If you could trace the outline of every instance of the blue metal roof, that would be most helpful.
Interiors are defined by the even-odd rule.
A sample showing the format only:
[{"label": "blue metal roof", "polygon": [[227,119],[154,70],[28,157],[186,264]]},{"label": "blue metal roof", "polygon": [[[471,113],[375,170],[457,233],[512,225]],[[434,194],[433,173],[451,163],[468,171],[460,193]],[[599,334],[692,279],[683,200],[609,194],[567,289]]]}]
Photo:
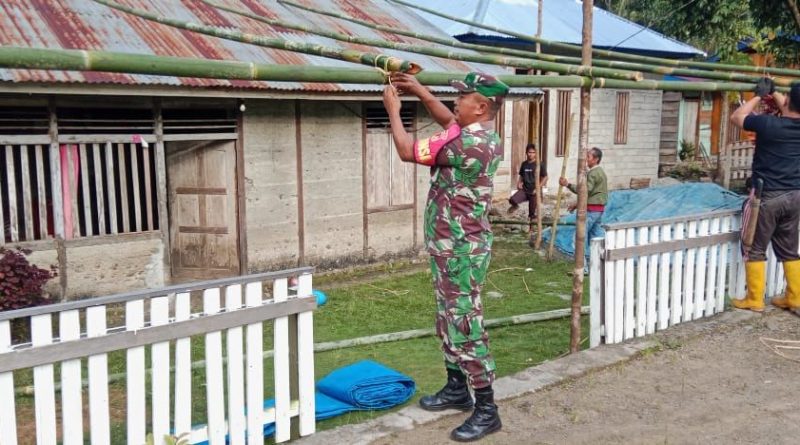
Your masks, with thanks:
[{"label": "blue metal roof", "polygon": [[[687,58],[706,55],[703,51],[594,6],[593,21],[593,46],[597,48],[614,48],[616,51],[673,58]],[[521,33],[536,35],[538,0],[406,0],[412,3],[467,20]],[[580,45],[582,40],[582,2],[578,0],[544,0],[543,5],[543,15],[542,38],[549,40]],[[500,41],[521,44],[528,43],[506,35],[456,22],[414,9],[421,16],[439,29],[463,41],[487,43]]]}]

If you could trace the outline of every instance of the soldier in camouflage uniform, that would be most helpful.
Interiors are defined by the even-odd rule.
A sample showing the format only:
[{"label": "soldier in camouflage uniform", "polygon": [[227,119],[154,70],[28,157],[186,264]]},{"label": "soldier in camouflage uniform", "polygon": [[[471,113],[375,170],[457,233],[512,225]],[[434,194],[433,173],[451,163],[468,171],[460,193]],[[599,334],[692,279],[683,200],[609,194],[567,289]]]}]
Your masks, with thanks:
[{"label": "soldier in camouflage uniform", "polygon": [[[502,428],[491,385],[495,376],[495,362],[490,352],[480,295],[490,261],[493,236],[488,219],[488,212],[492,202],[493,179],[502,155],[500,138],[493,128],[494,119],[509,87],[494,77],[479,73],[469,73],[464,80],[451,81],[451,85],[460,91],[453,113],[412,76],[404,74],[393,74],[391,79],[394,86],[387,86],[384,92],[384,103],[388,112],[396,148],[401,160],[431,166],[431,181],[424,218],[425,243],[429,253],[437,306],[436,331],[441,340],[448,378],[447,384],[436,394],[423,397],[420,401],[421,408],[434,411],[452,408],[466,410],[474,409],[472,415],[460,426],[451,432],[451,438],[458,441],[476,440]],[[428,139],[415,141],[404,129],[399,112],[401,104],[397,93],[409,93],[417,96],[444,130]],[[472,387],[475,393],[474,403],[468,387]]]}]

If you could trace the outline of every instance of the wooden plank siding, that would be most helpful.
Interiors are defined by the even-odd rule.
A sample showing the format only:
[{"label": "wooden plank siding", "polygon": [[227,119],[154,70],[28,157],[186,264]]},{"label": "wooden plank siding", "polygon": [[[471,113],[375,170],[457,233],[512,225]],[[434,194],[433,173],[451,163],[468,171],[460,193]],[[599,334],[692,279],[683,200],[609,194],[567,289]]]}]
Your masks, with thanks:
[{"label": "wooden plank siding", "polygon": [[662,105],[661,124],[659,154],[659,176],[666,169],[675,164],[679,147],[679,137],[678,133],[680,116],[679,117],[680,110],[681,92],[664,92],[662,98]]}]

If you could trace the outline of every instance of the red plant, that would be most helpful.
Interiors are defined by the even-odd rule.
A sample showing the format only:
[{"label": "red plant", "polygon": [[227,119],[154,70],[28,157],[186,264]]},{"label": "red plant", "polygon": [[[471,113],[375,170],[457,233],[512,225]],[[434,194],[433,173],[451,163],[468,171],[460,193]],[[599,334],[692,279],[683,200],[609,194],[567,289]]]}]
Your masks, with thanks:
[{"label": "red plant", "polygon": [[19,249],[13,250],[0,247],[0,311],[18,309],[48,303],[48,297],[42,290],[46,282],[57,275],[55,266],[51,266],[51,270],[43,269],[35,265],[30,264],[26,256],[30,254],[30,250]]}]

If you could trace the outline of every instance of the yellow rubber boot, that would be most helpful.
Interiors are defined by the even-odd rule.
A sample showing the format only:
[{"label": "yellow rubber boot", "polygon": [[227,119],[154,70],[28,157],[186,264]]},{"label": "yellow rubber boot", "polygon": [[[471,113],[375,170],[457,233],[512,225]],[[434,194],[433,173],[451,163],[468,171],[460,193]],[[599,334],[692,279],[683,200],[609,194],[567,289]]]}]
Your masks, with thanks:
[{"label": "yellow rubber boot", "polygon": [[740,309],[745,309],[761,313],[764,309],[764,293],[765,285],[766,261],[745,262],[746,274],[747,292],[744,299],[732,299],[731,302],[734,307]]},{"label": "yellow rubber boot", "polygon": [[783,263],[785,276],[787,285],[785,296],[773,298],[771,301],[773,305],[780,308],[793,310],[800,308],[800,260],[794,260],[792,261],[787,261]]}]

